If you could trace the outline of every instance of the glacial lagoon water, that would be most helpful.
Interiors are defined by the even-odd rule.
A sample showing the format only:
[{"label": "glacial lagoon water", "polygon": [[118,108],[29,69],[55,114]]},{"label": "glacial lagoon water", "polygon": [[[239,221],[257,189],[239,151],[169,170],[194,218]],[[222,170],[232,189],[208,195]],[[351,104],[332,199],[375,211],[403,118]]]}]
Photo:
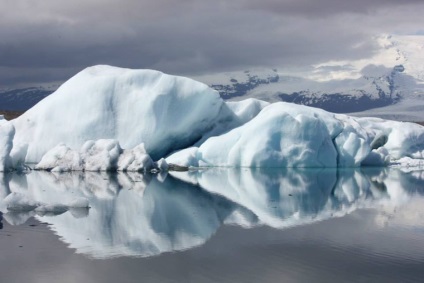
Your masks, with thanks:
[{"label": "glacial lagoon water", "polygon": [[154,175],[127,173],[112,174],[84,172],[67,173],[31,172],[27,174],[11,173],[0,175],[0,201],[13,192],[47,205],[68,203],[77,198],[87,198],[90,208],[78,208],[43,210],[10,211],[2,207],[0,237],[0,282],[422,282],[424,275],[424,171],[404,168],[310,169],[215,169]]}]

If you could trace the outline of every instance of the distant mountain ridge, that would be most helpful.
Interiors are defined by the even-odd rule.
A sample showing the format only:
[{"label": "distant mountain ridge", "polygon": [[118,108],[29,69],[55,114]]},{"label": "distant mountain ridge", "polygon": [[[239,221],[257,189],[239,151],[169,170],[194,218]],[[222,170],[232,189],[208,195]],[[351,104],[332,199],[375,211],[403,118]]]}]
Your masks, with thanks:
[{"label": "distant mountain ridge", "polygon": [[27,88],[14,89],[4,90],[0,90],[0,110],[15,111],[25,111],[32,107],[37,103],[52,93],[54,90],[40,87],[29,87]]},{"label": "distant mountain ridge", "polygon": [[278,97],[283,101],[289,102],[321,108],[331,112],[340,113],[344,113],[357,112],[366,110],[395,104],[402,99],[402,92],[397,83],[402,80],[404,68],[403,65],[396,65],[390,72],[379,77],[371,77],[363,76],[360,80],[364,80],[364,88],[357,88],[340,92],[327,92],[306,90],[298,92],[288,93],[277,93]]},{"label": "distant mountain ridge", "polygon": [[[389,105],[397,103],[402,97],[402,92],[398,85],[402,79],[404,68],[401,64],[396,66],[377,77],[365,76],[355,80],[343,80],[340,84],[350,85],[355,84],[356,86],[351,89],[340,89],[340,86],[331,86],[335,82],[329,82],[326,90],[317,84],[324,84],[301,78],[293,78],[289,76],[280,76],[275,69],[270,72],[264,73],[247,71],[241,72],[245,75],[244,80],[239,80],[242,75],[228,74],[229,82],[225,84],[209,83],[211,87],[218,91],[223,99],[232,100],[244,99],[248,97],[253,97],[272,102],[283,101],[318,107],[333,112],[340,113],[360,111]],[[298,90],[290,92],[285,91],[286,87],[293,88],[292,84],[299,84]],[[303,85],[309,86],[305,89],[301,89]],[[317,86],[313,86],[314,82]]]},{"label": "distant mountain ridge", "polygon": [[[417,106],[424,106],[424,36],[398,36],[382,35],[374,39],[380,48],[373,57],[354,61],[334,61],[323,63],[301,71],[267,69],[215,74],[194,78],[207,84],[218,91],[223,99],[234,100],[240,100],[248,98],[255,98],[271,102],[283,101],[317,107],[336,113],[352,113],[396,119],[416,120],[424,121],[424,115],[417,112]],[[386,114],[385,107],[389,107]]]},{"label": "distant mountain ridge", "polygon": [[279,76],[276,69],[274,69],[269,72],[264,74],[248,71],[250,70],[243,71],[243,75],[242,73],[241,76],[230,76],[229,80],[230,84],[217,84],[211,83],[209,86],[218,91],[223,99],[230,99],[236,97],[245,95],[249,91],[250,91],[261,85],[279,82]]}]

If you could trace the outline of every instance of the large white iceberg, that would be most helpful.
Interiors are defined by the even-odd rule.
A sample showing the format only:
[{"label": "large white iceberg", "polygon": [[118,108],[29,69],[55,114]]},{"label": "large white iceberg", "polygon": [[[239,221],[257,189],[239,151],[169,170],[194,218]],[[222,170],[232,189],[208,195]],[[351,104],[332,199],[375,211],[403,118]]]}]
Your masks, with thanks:
[{"label": "large white iceberg", "polygon": [[386,165],[404,163],[406,159],[409,164],[421,164],[424,157],[424,128],[416,124],[396,122],[371,118],[357,118],[328,112],[315,108],[280,102],[271,104],[253,99],[237,102],[224,102],[215,91],[203,84],[186,78],[173,76],[150,70],[134,70],[105,66],[95,66],[83,70],[64,84],[54,93],[20,117],[10,122],[0,121],[0,172],[9,167],[19,167],[26,163],[34,163],[38,169],[61,171],[79,170],[94,171],[120,170],[125,171],[139,171],[153,167],[153,161],[166,157],[166,162],[187,166],[272,167],[358,167],[362,165]]},{"label": "large white iceberg", "polygon": [[64,143],[72,149],[79,149],[87,140],[114,139],[125,149],[133,148],[143,142],[150,155],[158,159],[173,150],[189,146],[201,138],[203,134],[212,128],[224,103],[216,92],[203,84],[186,78],[167,75],[157,71],[147,70],[134,70],[103,66],[96,66],[85,69],[66,82],[54,93],[32,108],[20,117],[13,121],[16,131],[12,156],[13,160],[38,163],[46,152],[59,144]]}]

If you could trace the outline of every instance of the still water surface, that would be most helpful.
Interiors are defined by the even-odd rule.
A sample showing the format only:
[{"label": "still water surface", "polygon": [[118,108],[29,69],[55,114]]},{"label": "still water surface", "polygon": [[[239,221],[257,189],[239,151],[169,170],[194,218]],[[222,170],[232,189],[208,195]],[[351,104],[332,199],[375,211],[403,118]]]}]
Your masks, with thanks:
[{"label": "still water surface", "polygon": [[380,168],[358,169],[259,170],[237,169],[218,169],[161,175],[78,173],[57,174],[44,172],[25,174],[12,173],[0,176],[0,200],[14,191],[45,204],[71,203],[74,198],[87,198],[91,209],[71,208],[67,210],[37,211],[10,211],[3,209],[0,237],[0,282],[422,282],[424,275],[424,171]]}]

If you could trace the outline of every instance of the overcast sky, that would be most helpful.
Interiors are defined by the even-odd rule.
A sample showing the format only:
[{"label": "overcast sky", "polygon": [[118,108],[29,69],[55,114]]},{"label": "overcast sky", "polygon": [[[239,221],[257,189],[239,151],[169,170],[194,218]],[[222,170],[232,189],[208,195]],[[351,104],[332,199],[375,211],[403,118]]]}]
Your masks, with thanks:
[{"label": "overcast sky", "polygon": [[0,88],[21,84],[37,84],[45,82],[65,80],[85,67],[97,64],[107,64],[124,67],[157,69],[172,74],[193,76],[215,72],[239,70],[255,67],[299,67],[331,60],[362,58],[370,56],[375,49],[371,38],[380,33],[399,34],[424,34],[424,1],[419,0],[223,0],[43,0],[0,0]]}]

